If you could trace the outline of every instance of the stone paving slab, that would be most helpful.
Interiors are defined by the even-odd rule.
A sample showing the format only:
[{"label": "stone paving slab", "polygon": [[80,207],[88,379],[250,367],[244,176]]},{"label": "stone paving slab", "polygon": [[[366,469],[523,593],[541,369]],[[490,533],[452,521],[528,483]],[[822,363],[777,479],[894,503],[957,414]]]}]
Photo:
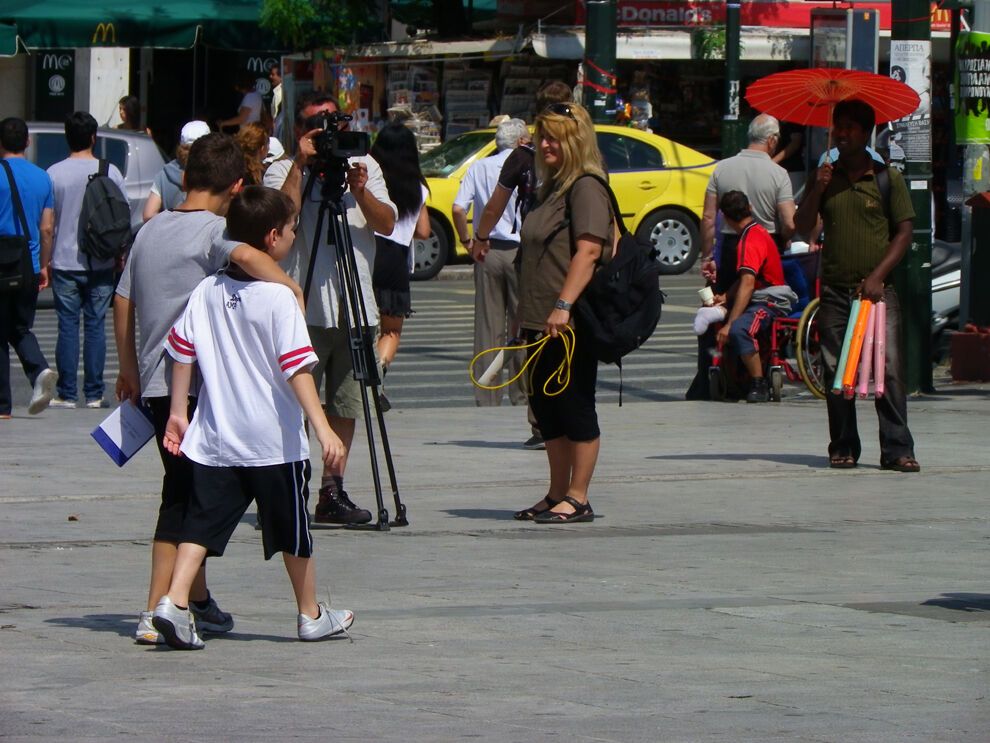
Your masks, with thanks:
[{"label": "stone paving slab", "polygon": [[[238,624],[228,636],[208,636],[204,652],[183,653],[134,645],[130,638],[147,589],[149,535],[156,511],[161,466],[149,448],[120,471],[87,438],[105,411],[51,411],[0,426],[0,658],[0,734],[3,738],[97,740],[123,736],[186,740],[329,739],[364,741],[986,741],[990,712],[987,690],[990,623],[987,551],[990,399],[982,386],[911,401],[910,415],[923,473],[907,476],[878,470],[873,410],[861,406],[864,459],[857,471],[831,471],[824,466],[824,406],[811,400],[764,406],[670,403],[602,407],[603,448],[591,496],[599,521],[559,528],[516,523],[510,513],[537,500],[545,487],[545,457],[519,447],[528,433],[524,411],[510,408],[395,411],[387,420],[410,526],[389,533],[316,530],[319,585],[331,588],[334,603],[357,611],[352,638],[311,645],[295,642],[294,607],[280,560],[264,561],[250,512],[236,531],[224,559],[210,561],[211,588]],[[372,505],[366,447],[356,445],[347,484],[358,503]]]}]

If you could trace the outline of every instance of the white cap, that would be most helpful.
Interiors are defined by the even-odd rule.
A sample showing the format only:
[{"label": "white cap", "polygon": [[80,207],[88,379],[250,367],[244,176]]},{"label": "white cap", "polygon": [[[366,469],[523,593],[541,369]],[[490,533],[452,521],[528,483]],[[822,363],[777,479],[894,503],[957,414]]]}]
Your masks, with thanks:
[{"label": "white cap", "polygon": [[267,165],[282,157],[285,153],[284,148],[280,140],[275,137],[269,137],[269,143],[268,156],[262,161]]},{"label": "white cap", "polygon": [[180,135],[180,145],[190,145],[201,137],[212,132],[209,126],[206,122],[199,120],[196,120],[186,123],[182,128]]}]

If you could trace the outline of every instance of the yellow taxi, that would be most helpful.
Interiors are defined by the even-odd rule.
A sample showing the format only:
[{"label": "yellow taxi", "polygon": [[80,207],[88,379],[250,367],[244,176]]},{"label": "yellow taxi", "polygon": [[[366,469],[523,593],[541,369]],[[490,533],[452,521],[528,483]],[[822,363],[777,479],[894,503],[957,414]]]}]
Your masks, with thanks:
[{"label": "yellow taxi", "polygon": [[[661,272],[668,274],[684,273],[695,263],[700,249],[700,224],[706,187],[716,162],[709,156],[652,133],[610,125],[595,125],[597,140],[608,170],[610,183],[616,195],[627,228],[657,246]],[[421,166],[431,192],[427,205],[432,227],[431,238],[414,242],[415,269],[412,278],[425,279],[435,276],[447,262],[467,254],[457,240],[452,219],[452,205],[462,178],[471,164],[495,152],[494,128],[463,133],[421,156]]]}]

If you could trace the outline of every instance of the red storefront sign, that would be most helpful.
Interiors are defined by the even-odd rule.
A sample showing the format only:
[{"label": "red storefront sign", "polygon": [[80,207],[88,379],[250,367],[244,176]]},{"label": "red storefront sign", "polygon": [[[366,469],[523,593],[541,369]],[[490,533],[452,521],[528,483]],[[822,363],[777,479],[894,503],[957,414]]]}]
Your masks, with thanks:
[{"label": "red storefront sign", "polygon": [[[726,3],[721,0],[618,0],[618,25],[625,26],[693,26],[725,23]],[[811,11],[816,8],[832,8],[836,6],[831,2],[816,2],[780,0],[744,0],[741,4],[741,25],[786,28],[810,28]],[[891,30],[891,2],[883,2],[856,2],[855,10],[876,9],[879,13],[881,30]],[[932,31],[950,31],[950,11],[941,9],[936,2],[931,2]],[[582,26],[586,19],[584,1],[576,0],[575,23]]]}]

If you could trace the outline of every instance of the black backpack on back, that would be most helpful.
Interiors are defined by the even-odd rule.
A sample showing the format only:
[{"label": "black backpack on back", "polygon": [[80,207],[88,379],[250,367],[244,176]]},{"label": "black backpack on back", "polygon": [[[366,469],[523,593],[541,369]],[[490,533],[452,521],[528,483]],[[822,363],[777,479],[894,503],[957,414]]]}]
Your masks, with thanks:
[{"label": "black backpack on back", "polygon": [[[597,268],[592,278],[573,307],[575,321],[592,340],[597,358],[602,362],[615,364],[621,368],[621,359],[640,346],[652,335],[659,321],[664,296],[659,286],[659,265],[656,260],[657,251],[651,244],[641,241],[626,229],[616,198],[607,182],[596,175],[587,174],[600,182],[609,194],[613,212],[621,234],[612,259]],[[571,231],[571,248],[574,249],[573,227],[570,217],[569,191],[565,198],[565,218]]]},{"label": "black backpack on back", "polygon": [[81,253],[91,261],[105,262],[120,257],[130,248],[132,240],[130,204],[115,182],[109,176],[109,162],[101,158],[97,172],[89,177],[83,199],[78,228],[78,245]]}]

